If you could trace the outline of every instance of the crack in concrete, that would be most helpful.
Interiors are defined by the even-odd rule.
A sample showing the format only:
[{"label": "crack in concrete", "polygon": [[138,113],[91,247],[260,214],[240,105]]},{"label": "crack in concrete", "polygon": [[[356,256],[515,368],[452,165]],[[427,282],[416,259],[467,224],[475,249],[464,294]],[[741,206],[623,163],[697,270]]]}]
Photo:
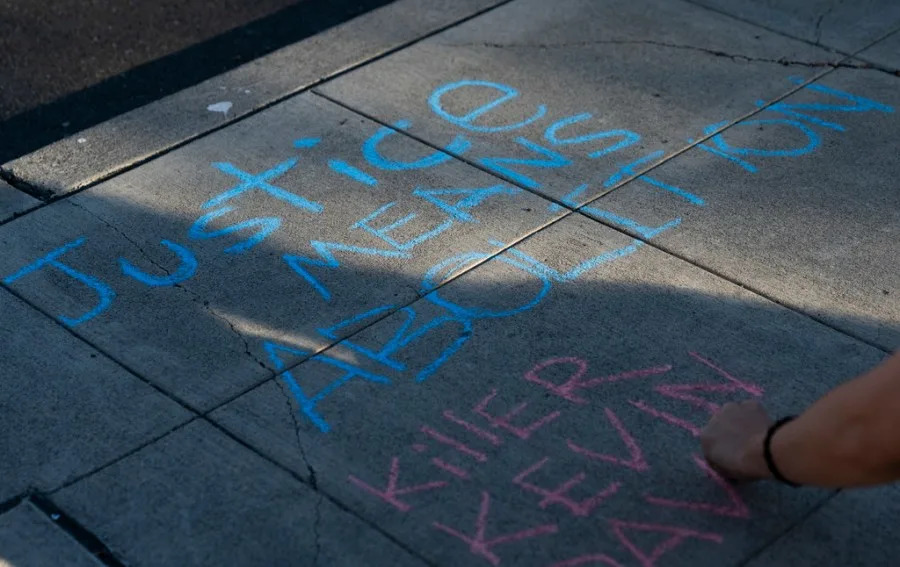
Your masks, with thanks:
[{"label": "crack in concrete", "polygon": [[308,458],[300,434],[300,425],[294,408],[291,402],[291,397],[284,389],[283,383],[276,378],[275,382],[284,399],[293,423],[296,441],[299,452],[309,475],[309,484],[314,490],[318,491],[318,486],[317,475]]},{"label": "crack in concrete", "polygon": [[503,49],[508,48],[553,49],[599,45],[650,45],[674,49],[694,51],[717,57],[729,58],[733,61],[756,62],[778,64],[785,66],[801,66],[811,68],[832,68],[865,69],[875,70],[896,76],[900,76],[900,71],[868,62],[861,61],[856,63],[819,61],[804,61],[785,58],[777,59],[751,56],[740,54],[733,54],[720,50],[682,44],[676,44],[652,40],[593,40],[578,42],[506,44],[487,42],[464,44],[440,44],[445,47],[460,47],[473,46]]},{"label": "crack in concrete", "polygon": [[814,38],[815,45],[821,45],[821,34],[822,32],[821,27],[823,20],[831,14],[844,0],[836,0],[818,17],[815,26]]},{"label": "crack in concrete", "polygon": [[314,566],[318,565],[321,552],[321,536],[320,532],[321,518],[321,507],[324,495],[319,489],[317,477],[317,473],[310,462],[301,438],[300,427],[296,412],[291,402],[291,397],[284,389],[282,382],[276,378],[276,385],[283,397],[293,424],[297,446],[302,460],[307,470],[309,478],[309,486],[318,494],[314,510],[315,517],[313,526],[314,542],[314,547],[315,551],[313,561]]},{"label": "crack in concrete", "polygon": [[[217,312],[197,293],[178,283],[171,285],[189,295],[192,301],[200,305],[214,317],[222,321],[228,326],[232,333],[242,341],[244,348],[244,353],[260,366],[274,374],[274,370],[269,367],[252,353],[249,343],[245,336],[239,332],[230,320]],[[155,267],[170,276],[172,272],[157,262],[134,240],[126,233],[103,217],[86,206],[74,200],[69,200],[72,205],[86,212],[115,232],[139,251],[142,257]]]},{"label": "crack in concrete", "polygon": [[320,528],[321,524],[321,506],[324,496],[321,492],[319,492],[314,512],[315,516],[313,528],[314,540],[314,547],[315,551],[313,559],[313,566],[318,567],[322,548]]}]

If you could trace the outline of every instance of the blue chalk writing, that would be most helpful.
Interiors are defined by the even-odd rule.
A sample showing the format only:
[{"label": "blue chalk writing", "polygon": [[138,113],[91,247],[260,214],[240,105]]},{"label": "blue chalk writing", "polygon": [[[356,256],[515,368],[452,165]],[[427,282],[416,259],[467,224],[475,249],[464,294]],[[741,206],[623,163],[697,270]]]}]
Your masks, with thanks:
[{"label": "blue chalk writing", "polygon": [[160,242],[177,255],[180,263],[175,271],[164,276],[153,276],[142,271],[124,258],[119,259],[120,268],[124,274],[148,286],[155,287],[173,286],[189,279],[195,274],[198,264],[195,256],[190,250],[176,243],[164,239]]},{"label": "blue chalk writing", "polygon": [[[695,147],[712,154],[726,159],[735,163],[751,173],[757,173],[757,168],[753,164],[705,144],[699,143]],[[716,125],[714,125],[713,132],[728,122],[723,122]],[[687,138],[688,143],[694,143],[694,138]]]},{"label": "blue chalk writing", "polygon": [[[388,127],[382,127],[363,144],[362,150],[364,156],[369,163],[382,170],[397,171],[423,169],[439,165],[452,159],[451,154],[461,155],[469,149],[471,143],[462,136],[456,136],[446,148],[444,152],[437,151],[430,155],[412,162],[404,162],[388,159],[382,156],[378,149],[378,145],[386,138],[393,134],[396,134],[396,130]],[[412,124],[408,121],[402,120],[395,123],[394,128],[402,130],[407,128]]]},{"label": "blue chalk writing", "polygon": [[[330,425],[315,408],[323,399],[354,378],[358,378],[370,383],[391,384],[388,378],[366,371],[343,361],[321,354],[312,356],[309,360],[332,366],[344,371],[344,375],[330,383],[312,397],[307,395],[294,377],[292,371],[285,371],[280,378],[287,384],[301,411],[323,434],[332,430]],[[280,351],[302,357],[309,356],[309,352],[266,341],[263,346],[278,371],[283,370],[285,366],[283,360],[276,354]]]},{"label": "blue chalk writing", "polygon": [[[885,113],[894,113],[893,107],[876,101],[846,92],[815,83],[803,86],[803,89],[832,95],[856,103],[852,105],[837,105],[817,103],[812,103],[790,104],[791,108],[810,110],[829,111],[856,112],[866,112],[874,110]],[[799,77],[793,76],[788,79],[797,84],[802,84],[806,81]]]},{"label": "blue chalk writing", "polygon": [[452,227],[454,223],[452,219],[444,222],[436,227],[405,242],[401,243],[389,236],[388,233],[399,228],[418,216],[414,212],[402,218],[387,226],[379,228],[372,227],[369,223],[386,212],[396,204],[396,202],[392,202],[380,208],[365,218],[352,225],[351,229],[361,228],[394,247],[395,249],[405,251],[410,250],[416,246],[442,233]]},{"label": "blue chalk writing", "polygon": [[[762,125],[766,124],[775,125],[786,125],[799,129],[807,138],[807,145],[798,148],[778,149],[771,150],[754,148],[734,147],[729,145],[723,138],[724,131],[709,138],[722,152],[739,155],[751,155],[767,157],[797,157],[811,152],[817,148],[821,142],[819,135],[809,127],[795,120],[777,119],[755,119],[753,120],[739,122],[730,128],[729,132],[740,126]],[[717,130],[721,124],[707,127],[704,131],[705,136],[711,134]]]},{"label": "blue chalk writing", "polygon": [[[648,227],[639,223],[632,219],[615,214],[610,211],[588,206],[582,206],[580,210],[596,217],[624,227],[633,231],[645,239],[650,239],[667,230],[674,228],[680,224],[681,219],[677,218],[662,225],[657,227]],[[578,200],[588,187],[588,184],[582,184],[566,195],[560,200],[565,204],[573,208],[579,208]],[[548,212],[557,212],[563,208],[555,203],[550,203],[548,206]]]},{"label": "blue chalk writing", "polygon": [[328,163],[329,167],[336,172],[351,178],[351,179],[369,186],[377,186],[377,179],[363,171],[341,160],[331,159]]},{"label": "blue chalk writing", "polygon": [[41,258],[22,268],[15,273],[2,279],[5,285],[10,285],[21,278],[46,266],[55,268],[72,278],[91,288],[97,293],[99,300],[96,306],[76,319],[61,314],[58,319],[64,324],[70,327],[74,327],[91,319],[108,309],[116,295],[113,289],[97,279],[89,275],[74,269],[58,260],[60,256],[80,246],[86,241],[86,237],[81,237],[52,251]]},{"label": "blue chalk writing", "polygon": [[[475,263],[490,257],[490,254],[481,252],[467,252],[447,259],[437,264],[426,272],[421,287],[423,293],[427,293],[425,299],[446,309],[459,319],[470,320],[486,318],[504,318],[528,311],[540,303],[550,290],[552,283],[546,274],[505,256],[496,256],[496,260],[518,268],[529,274],[536,276],[541,282],[542,286],[536,296],[526,303],[515,308],[501,311],[479,308],[465,307],[441,297],[437,289],[441,282],[451,278],[454,274]],[[441,274],[445,274],[443,278],[437,279]]]},{"label": "blue chalk writing", "polygon": [[[765,108],[766,111],[778,112],[795,118],[799,120],[805,120],[812,123],[841,132],[846,131],[842,125],[835,123],[826,121],[822,119],[795,111],[794,108],[804,107],[801,105],[796,105],[783,102],[779,102]],[[757,100],[756,105],[761,108],[769,104],[763,100]]]},{"label": "blue chalk writing", "polygon": [[587,272],[603,264],[631,255],[645,244],[639,240],[633,240],[631,244],[618,249],[601,254],[583,261],[575,267],[564,273],[558,271],[542,263],[536,259],[515,248],[511,248],[507,252],[525,262],[525,264],[520,264],[525,270],[553,281],[560,282],[566,282],[573,281]]},{"label": "blue chalk writing", "polygon": [[560,154],[519,136],[515,141],[536,153],[543,155],[547,159],[531,159],[486,157],[479,160],[482,165],[508,177],[518,183],[531,189],[535,189],[541,187],[539,183],[521,173],[505,167],[505,164],[514,165],[525,165],[538,168],[558,168],[571,165],[572,161]]},{"label": "blue chalk writing", "polygon": [[[640,166],[657,159],[665,153],[661,149],[632,162],[621,166],[618,171],[607,179],[604,184],[605,188],[613,187],[625,179],[636,174]],[[665,183],[655,178],[648,175],[641,175],[637,179],[670,192],[698,206],[705,206],[705,202],[701,197],[677,187]]]},{"label": "blue chalk writing", "polygon": [[234,210],[234,207],[227,206],[206,214],[197,219],[189,229],[189,237],[193,239],[209,239],[223,236],[249,228],[259,228],[258,232],[246,240],[228,247],[224,251],[230,254],[239,254],[245,252],[263,240],[269,235],[278,229],[281,223],[280,219],[275,217],[257,218],[250,219],[213,232],[206,231],[206,225],[212,221]]},{"label": "blue chalk writing", "polygon": [[289,159],[258,175],[252,175],[227,162],[214,163],[211,165],[220,171],[238,178],[241,183],[211,199],[201,207],[205,209],[217,206],[251,189],[259,189],[298,208],[320,214],[323,210],[322,205],[308,200],[281,188],[272,185],[267,182],[281,176],[295,166],[298,161],[297,159]]},{"label": "blue chalk writing", "polygon": [[[424,198],[435,205],[452,218],[461,222],[475,223],[479,222],[466,211],[479,205],[490,196],[501,194],[508,195],[516,195],[521,193],[521,189],[500,185],[487,187],[467,189],[463,188],[445,189],[426,189],[418,188],[413,191],[413,195]],[[452,204],[439,197],[448,196],[457,196],[461,195],[465,196]]]},{"label": "blue chalk writing", "polygon": [[310,246],[319,254],[320,258],[312,258],[287,254],[283,256],[284,261],[299,275],[305,280],[327,301],[331,301],[332,293],[302,266],[306,265],[333,269],[341,266],[340,262],[331,251],[341,251],[367,255],[397,258],[410,258],[410,254],[401,251],[366,248],[331,242],[311,241]]},{"label": "blue chalk writing", "polygon": [[562,119],[550,125],[545,131],[544,138],[555,145],[569,145],[610,138],[622,138],[618,142],[606,148],[589,153],[589,158],[598,158],[613,152],[621,150],[638,142],[641,137],[636,133],[626,130],[615,130],[603,131],[571,138],[560,139],[557,134],[560,129],[592,118],[591,113],[583,113]]},{"label": "blue chalk writing", "polygon": [[[543,117],[546,113],[545,105],[539,105],[534,115],[527,119],[517,123],[503,126],[478,126],[472,123],[481,116],[505,103],[517,98],[519,94],[516,89],[502,84],[478,80],[464,80],[448,84],[436,89],[428,99],[429,105],[436,114],[453,124],[472,131],[488,133],[511,131],[528,125]],[[451,92],[464,87],[484,87],[494,89],[505,94],[463,116],[458,116],[446,111],[442,105],[442,97]]]},{"label": "blue chalk writing", "polygon": [[314,147],[320,143],[320,138],[304,138],[302,139],[298,139],[293,142],[294,147],[298,149],[308,149]]},{"label": "blue chalk writing", "polygon": [[[433,319],[410,334],[409,330],[418,315],[412,305],[398,310],[406,316],[399,328],[378,352],[348,340],[342,341],[341,345],[351,349],[397,371],[403,371],[407,368],[406,364],[390,358],[401,350],[420,340],[432,331],[450,324],[455,324],[461,327],[460,335],[432,361],[417,373],[415,380],[420,383],[429,377],[469,340],[472,334],[472,325],[470,321],[455,317],[441,316]],[[390,309],[390,306],[383,306],[341,322],[327,329],[320,329],[320,333],[329,338],[337,338],[337,331],[371,317],[376,316]]]}]

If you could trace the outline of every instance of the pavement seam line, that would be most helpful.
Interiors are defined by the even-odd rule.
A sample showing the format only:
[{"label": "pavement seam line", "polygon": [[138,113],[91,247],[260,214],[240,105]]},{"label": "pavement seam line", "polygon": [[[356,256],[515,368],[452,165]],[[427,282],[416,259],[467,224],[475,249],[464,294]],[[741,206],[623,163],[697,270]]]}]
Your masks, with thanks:
[{"label": "pavement seam line", "polygon": [[808,39],[774,28],[744,17],[736,15],[716,7],[707,5],[696,0],[681,0],[694,6],[725,17],[781,36],[790,39],[804,43],[811,46],[825,49],[831,51],[840,55],[847,56],[852,54],[845,51],[825,44],[817,43]]},{"label": "pavement seam line", "polygon": [[154,437],[139,444],[120,455],[86,472],[69,479],[59,486],[51,490],[37,493],[47,495],[53,495],[78,483],[128,458],[146,448],[160,441],[166,437],[189,425],[198,420],[201,416],[194,414],[187,420]]},{"label": "pavement seam line", "polygon": [[827,496],[814,505],[802,515],[791,523],[779,533],[772,537],[764,544],[752,552],[735,566],[737,567],[745,567],[760,556],[767,550],[789,535],[793,531],[802,525],[839,495],[843,492],[839,489],[833,491]]},{"label": "pavement seam line", "polygon": [[88,529],[55,503],[47,497],[39,494],[34,494],[28,499],[34,506],[38,510],[46,516],[50,522],[56,526],[99,562],[108,567],[125,567],[125,565],[99,537]]},{"label": "pavement seam line", "polygon": [[722,58],[727,58],[737,62],[778,64],[784,66],[798,66],[808,68],[838,68],[875,70],[892,75],[898,75],[897,71],[892,68],[864,60],[858,63],[846,62],[847,57],[843,57],[837,61],[807,61],[783,58],[777,59],[751,56],[742,54],[735,54],[722,50],[684,44],[677,44],[652,40],[611,39],[607,40],[577,41],[554,43],[512,43],[508,44],[487,42],[475,43],[440,43],[435,45],[449,48],[472,47],[480,47],[502,49],[531,49],[546,50],[585,47],[600,45],[648,45],[672,49],[692,51]]},{"label": "pavement seam line", "polygon": [[[463,163],[559,206],[566,210],[564,214],[545,222],[515,239],[501,249],[472,264],[468,268],[454,272],[453,276],[436,285],[430,292],[436,291],[525,241],[540,232],[576,213],[590,220],[631,238],[635,238],[661,252],[686,262],[715,277],[723,279],[775,304],[825,326],[834,331],[884,351],[882,347],[860,339],[849,332],[826,323],[802,310],[776,300],[761,292],[720,274],[711,269],[665,250],[652,242],[628,233],[618,227],[607,224],[584,213],[584,208],[718,134],[775,104],[834,71],[833,67],[818,74],[761,107],[747,113],[715,131],[693,142],[660,161],[625,179],[575,208],[553,197],[538,193],[488,169],[462,156],[455,154],[405,130],[398,130],[389,124],[369,114],[356,109],[338,100],[314,90],[314,94],[345,109],[445,154]],[[270,380],[277,380],[286,373],[292,371],[304,363],[368,329],[423,298],[422,294],[416,289],[416,297],[392,309],[369,319],[367,324],[344,336],[301,357],[294,363],[285,367],[275,376],[251,385],[203,414],[208,414],[259,388]]]},{"label": "pavement seam line", "polygon": [[211,425],[217,430],[235,442],[272,465],[283,471],[296,480],[319,494],[322,500],[326,499],[340,510],[356,518],[369,528],[378,533],[411,556],[432,567],[438,567],[435,563],[426,558],[389,532],[363,516],[347,505],[342,501],[319,486],[313,487],[310,482],[288,466],[284,465],[274,458],[267,455],[248,442],[244,440],[210,417],[206,416],[200,416],[203,420]]},{"label": "pavement seam line", "polygon": [[[105,173],[97,175],[95,179],[62,195],[57,196],[53,191],[36,187],[32,184],[19,179],[0,165],[0,177],[12,186],[41,200],[41,205],[36,206],[31,212],[53,203],[64,200],[92,187],[114,178],[201,139],[258,114],[289,99],[299,96],[323,84],[346,75],[451,29],[506,5],[516,0],[501,0],[495,4],[437,28],[420,36],[371,56],[311,82],[301,87],[279,96],[227,122],[208,129]],[[0,221],[1,226],[15,219]],[[29,190],[19,187],[25,185]]]},{"label": "pavement seam line", "polygon": [[21,301],[40,313],[71,335],[130,374],[156,391],[194,415],[200,415],[199,411],[188,403],[164,388],[147,379],[124,362],[104,350],[90,340],[71,328],[65,325],[43,308],[34,303],[20,293],[1,281],[0,288],[11,294]]},{"label": "pavement seam line", "polygon": [[[417,135],[404,130],[397,130],[391,125],[365,112],[359,110],[339,100],[314,89],[313,93],[350,111],[415,140],[466,164],[567,210],[568,212],[515,241],[484,261],[475,264],[469,269],[475,269],[484,263],[512,248],[533,235],[566,218],[572,213],[577,213],[588,219],[635,239],[663,253],[670,255],[714,276],[727,281],[782,307],[808,318],[835,331],[883,352],[889,352],[883,347],[857,335],[851,331],[835,326],[797,306],[775,298],[753,286],[743,283],[714,269],[653,242],[600,219],[595,218],[584,212],[586,207],[674,159],[715,136],[765,110],[835,71],[839,67],[835,65],[817,74],[760,107],[751,111],[676,151],[670,155],[627,178],[576,207],[567,204],[558,199],[526,187],[461,155],[446,150]],[[454,277],[439,285],[436,289],[469,271],[468,269],[457,273]],[[376,324],[383,319],[378,318],[371,323]],[[848,55],[838,63],[853,57]],[[390,316],[393,312],[389,312],[384,317]]]},{"label": "pavement seam line", "polygon": [[[222,315],[209,305],[209,301],[203,300],[199,293],[192,290],[179,283],[175,283],[171,286],[186,293],[194,303],[198,304],[214,317],[224,322],[235,336],[242,341],[244,348],[244,354],[260,366],[269,371],[271,375],[276,375],[275,371],[268,366],[251,352],[249,343],[246,337],[236,329],[235,325],[226,317]],[[150,255],[133,239],[125,232],[89,207],[81,203],[76,198],[67,202],[91,215],[115,232],[139,251],[141,255],[157,268],[170,277],[172,272],[160,264]]]},{"label": "pavement seam line", "polygon": [[802,37],[796,36],[784,31],[769,27],[760,23],[728,12],[722,9],[704,4],[696,0],[681,0],[694,6],[743,23],[789,39],[805,43],[811,46],[821,48],[845,56],[844,59],[851,58],[856,58],[859,54],[896,33],[900,32],[900,21],[898,21],[898,26],[884,33],[876,39],[867,44],[863,47],[851,52],[849,52],[824,44],[815,42]]}]

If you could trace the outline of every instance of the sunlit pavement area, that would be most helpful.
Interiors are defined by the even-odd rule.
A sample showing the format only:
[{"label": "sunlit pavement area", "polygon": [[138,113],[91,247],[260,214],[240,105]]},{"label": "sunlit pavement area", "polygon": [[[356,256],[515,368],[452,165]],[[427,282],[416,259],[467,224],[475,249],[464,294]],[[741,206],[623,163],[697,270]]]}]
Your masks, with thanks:
[{"label": "sunlit pavement area", "polygon": [[710,468],[700,454],[698,431],[723,402],[760,399],[774,416],[796,413],[834,386],[871,367],[900,344],[900,173],[896,137],[900,121],[900,4],[886,0],[856,3],[683,0],[398,0],[3,164],[0,191],[0,338],[0,450],[0,565],[386,565],[510,566],[891,565],[899,545],[893,527],[899,493],[892,487],[845,493],[764,483],[734,487]]}]

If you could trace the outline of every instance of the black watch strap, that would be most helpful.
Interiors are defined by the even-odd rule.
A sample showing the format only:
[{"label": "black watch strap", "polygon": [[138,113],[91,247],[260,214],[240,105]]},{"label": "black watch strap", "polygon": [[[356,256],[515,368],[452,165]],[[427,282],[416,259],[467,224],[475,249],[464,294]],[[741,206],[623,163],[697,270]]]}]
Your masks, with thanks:
[{"label": "black watch strap", "polygon": [[781,427],[793,420],[797,416],[789,416],[781,419],[774,423],[768,430],[764,440],[763,449],[764,457],[769,470],[775,479],[782,483],[795,488],[801,486],[786,479],[775,464],[771,451],[771,442],[774,435]]}]

